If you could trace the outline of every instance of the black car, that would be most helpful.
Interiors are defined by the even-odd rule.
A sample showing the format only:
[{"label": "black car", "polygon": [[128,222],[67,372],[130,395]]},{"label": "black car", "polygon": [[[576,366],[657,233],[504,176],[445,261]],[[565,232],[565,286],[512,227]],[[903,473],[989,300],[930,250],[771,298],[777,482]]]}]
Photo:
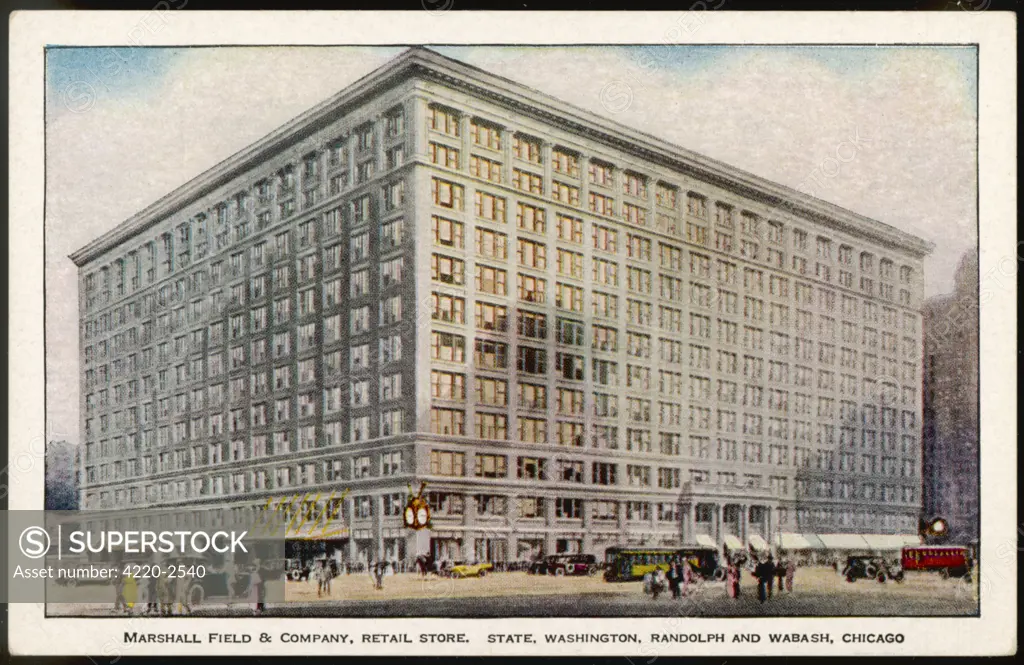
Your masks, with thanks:
[{"label": "black car", "polygon": [[884,583],[889,579],[899,582],[903,582],[903,572],[901,568],[888,562],[882,557],[872,554],[854,554],[848,556],[842,573],[848,583],[852,583],[859,579],[873,579],[880,583]]},{"label": "black car", "polygon": [[295,559],[288,559],[286,563],[286,575],[288,580],[293,581],[304,581],[308,580],[311,574],[311,567],[306,563],[297,558]]},{"label": "black car", "polygon": [[594,575],[598,570],[598,563],[595,555],[581,554],[561,554],[548,557],[548,567],[547,574],[558,576],[562,576],[569,575],[573,576]]},{"label": "black car", "polygon": [[527,572],[531,574],[562,576],[579,576],[596,574],[600,567],[595,556],[587,554],[553,554],[532,562]]},{"label": "black car", "polygon": [[549,557],[542,557],[532,561],[527,569],[527,574],[538,575],[547,575],[549,568]]}]

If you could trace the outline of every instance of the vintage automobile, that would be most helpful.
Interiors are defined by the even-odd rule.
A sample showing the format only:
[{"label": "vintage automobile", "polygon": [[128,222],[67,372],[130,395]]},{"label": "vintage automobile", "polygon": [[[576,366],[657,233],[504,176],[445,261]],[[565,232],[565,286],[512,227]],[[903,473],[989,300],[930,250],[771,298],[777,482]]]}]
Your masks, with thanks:
[{"label": "vintage automobile", "polygon": [[527,572],[533,574],[564,576],[569,575],[592,575],[598,571],[599,566],[595,556],[583,554],[571,554],[563,553],[550,555],[535,560],[531,564]]},{"label": "vintage automobile", "polygon": [[454,578],[481,577],[485,577],[488,571],[493,571],[493,564],[489,563],[475,563],[455,562],[453,566],[448,570],[450,576]]},{"label": "vintage automobile", "polygon": [[858,579],[873,579],[880,583],[884,583],[889,579],[899,582],[903,581],[903,572],[901,567],[890,562],[875,554],[852,554],[847,557],[845,565],[842,570],[842,574],[849,583],[853,583]]},{"label": "vintage automobile", "polygon": [[527,574],[538,575],[544,575],[548,574],[549,566],[549,560],[555,555],[549,555],[549,556],[537,558],[531,562],[527,570]]},{"label": "vintage automobile", "polygon": [[689,561],[693,571],[700,579],[707,580],[722,581],[725,577],[725,570],[719,563],[717,551],[711,548],[696,546],[683,548],[635,548],[613,547],[607,549],[605,554],[604,579],[609,582],[619,582],[640,580],[647,573],[657,569],[668,571],[673,562]]},{"label": "vintage automobile", "polygon": [[285,568],[287,579],[291,581],[304,581],[309,579],[311,572],[311,567],[297,558],[287,559]]},{"label": "vintage automobile", "polygon": [[557,554],[548,556],[546,561],[547,567],[546,574],[557,576],[574,576],[593,575],[597,573],[599,568],[595,555],[579,554]]}]

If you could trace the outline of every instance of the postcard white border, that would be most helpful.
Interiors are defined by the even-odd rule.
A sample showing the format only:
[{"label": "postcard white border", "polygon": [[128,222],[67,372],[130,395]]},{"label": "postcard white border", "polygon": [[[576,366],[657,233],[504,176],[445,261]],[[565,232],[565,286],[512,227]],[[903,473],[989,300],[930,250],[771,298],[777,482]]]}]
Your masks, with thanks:
[{"label": "postcard white border", "polygon": [[[981,342],[982,527],[981,550],[983,595],[980,618],[859,618],[693,619],[685,630],[737,632],[903,632],[907,639],[902,645],[733,645],[584,645],[490,645],[478,638],[466,648],[455,646],[358,645],[354,648],[287,644],[211,645],[120,645],[125,629],[178,632],[338,632],[377,632],[464,631],[468,633],[566,631],[649,633],[667,628],[665,619],[349,619],[342,624],[336,619],[45,619],[42,605],[10,605],[8,635],[11,653],[29,655],[94,654],[114,660],[118,655],[170,654],[521,655],[619,655],[652,658],[659,655],[1002,655],[1016,652],[1016,563],[1018,534],[1016,512],[1016,268],[1020,253],[1016,235],[1016,39],[1014,14],[991,12],[796,13],[700,12],[701,27],[693,43],[752,43],[979,44],[979,132],[980,270],[982,287]],[[446,12],[454,3],[426,0],[421,12],[175,12],[158,8],[184,5],[186,0],[176,0],[148,12],[17,12],[10,17],[10,294],[9,497],[11,510],[42,507],[44,420],[42,253],[43,187],[43,49],[45,45],[132,45],[143,25],[146,45],[220,44],[487,44],[514,34],[521,43],[665,43],[685,41],[686,31],[667,31],[689,11],[657,13]]]}]

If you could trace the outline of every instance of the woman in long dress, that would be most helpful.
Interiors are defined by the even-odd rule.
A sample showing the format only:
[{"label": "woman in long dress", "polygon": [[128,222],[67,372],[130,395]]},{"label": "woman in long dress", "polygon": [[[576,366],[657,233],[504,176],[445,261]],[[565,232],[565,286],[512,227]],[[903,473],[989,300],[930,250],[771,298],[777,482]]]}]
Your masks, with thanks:
[{"label": "woman in long dress", "polygon": [[260,571],[260,561],[256,560],[249,577],[249,587],[248,589],[249,601],[252,606],[252,611],[254,615],[261,614],[263,610],[262,593],[262,587],[263,583]]},{"label": "woman in long dress", "polygon": [[189,603],[189,594],[188,592],[191,579],[182,575],[175,580],[175,593],[180,609],[180,614],[192,614],[192,609]]},{"label": "woman in long dress", "polygon": [[740,579],[741,577],[739,568],[735,562],[730,562],[727,568],[726,580],[727,586],[727,592],[729,597],[735,599],[739,597]]},{"label": "woman in long dress", "polygon": [[682,565],[682,584],[681,595],[684,597],[688,595],[689,587],[693,580],[693,572],[691,564],[688,559],[684,559]]},{"label": "woman in long dress", "polygon": [[791,558],[786,562],[785,573],[785,586],[787,592],[792,592],[796,568],[796,564],[793,558]]},{"label": "woman in long dress", "polygon": [[172,581],[168,576],[161,575],[158,580],[157,587],[159,599],[160,611],[160,616],[171,616],[173,613],[174,599],[174,590]]}]

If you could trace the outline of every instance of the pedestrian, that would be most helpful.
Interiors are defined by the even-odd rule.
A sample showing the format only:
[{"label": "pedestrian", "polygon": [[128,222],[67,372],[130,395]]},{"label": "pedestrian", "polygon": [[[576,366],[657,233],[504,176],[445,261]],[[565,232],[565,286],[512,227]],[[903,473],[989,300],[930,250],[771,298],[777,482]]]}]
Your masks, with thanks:
[{"label": "pedestrian", "polygon": [[374,588],[377,590],[383,590],[383,580],[385,573],[385,562],[377,562],[377,563],[369,567],[369,571],[374,582]]},{"label": "pedestrian", "polygon": [[739,597],[741,576],[739,566],[734,562],[729,561],[726,572],[727,586],[727,592],[730,598],[736,599]]},{"label": "pedestrian", "polygon": [[181,615],[192,614],[192,608],[189,602],[189,588],[190,578],[186,576],[181,576],[177,578],[175,586],[175,592]]},{"label": "pedestrian", "polygon": [[249,576],[248,593],[253,615],[261,615],[264,609],[263,596],[263,582],[260,570],[261,564],[260,559],[255,559]]},{"label": "pedestrian", "polygon": [[775,575],[777,582],[778,591],[780,594],[783,592],[784,584],[784,579],[786,574],[786,570],[782,560],[780,558],[775,567]]},{"label": "pedestrian", "polygon": [[757,564],[754,570],[753,575],[758,579],[758,599],[762,603],[771,598],[775,569],[770,554],[766,559]]},{"label": "pedestrian", "polygon": [[795,560],[791,558],[787,560],[785,571],[785,586],[787,592],[792,592],[796,566]]},{"label": "pedestrian", "polygon": [[688,559],[684,559],[682,565],[682,596],[687,596],[689,592],[689,587],[693,580],[693,572],[691,564]]},{"label": "pedestrian", "polygon": [[329,597],[331,593],[331,585],[334,575],[334,567],[326,560],[324,561],[323,578],[323,589],[324,595]]},{"label": "pedestrian", "polygon": [[158,591],[158,578],[153,574],[151,568],[150,576],[145,579],[145,586],[147,602],[146,615],[159,614]]},{"label": "pedestrian", "polygon": [[157,585],[157,594],[159,599],[161,616],[169,616],[173,615],[174,595],[173,583],[170,578],[166,576],[160,576]]},{"label": "pedestrian", "polygon": [[656,568],[652,573],[652,583],[651,587],[652,591],[652,599],[656,601],[660,593],[664,590],[666,585],[665,574],[661,568]]},{"label": "pedestrian", "polygon": [[680,585],[682,581],[682,572],[678,562],[673,562],[670,566],[667,577],[670,590],[673,599],[679,599],[681,596]]},{"label": "pedestrian", "polygon": [[228,598],[226,606],[231,607],[234,602],[236,590],[236,583],[237,567],[233,558],[229,557],[225,562],[223,570],[226,582]]},{"label": "pedestrian", "polygon": [[112,584],[114,588],[115,595],[114,608],[114,613],[121,612],[128,613],[128,605],[124,595],[125,585],[125,579],[120,575],[115,575],[112,580]]}]

